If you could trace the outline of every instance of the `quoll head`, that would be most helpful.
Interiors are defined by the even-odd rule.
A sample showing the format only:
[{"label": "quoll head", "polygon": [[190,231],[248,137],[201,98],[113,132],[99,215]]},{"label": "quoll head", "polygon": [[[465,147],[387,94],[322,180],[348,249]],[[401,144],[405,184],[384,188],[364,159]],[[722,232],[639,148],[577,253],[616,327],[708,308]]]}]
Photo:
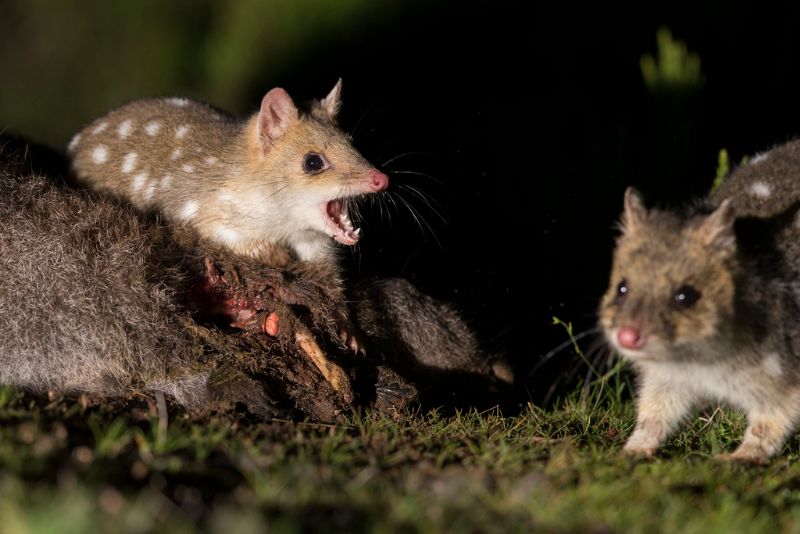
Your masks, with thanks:
[{"label": "quoll head", "polygon": [[609,287],[602,300],[600,311],[600,323],[609,342],[622,355],[633,360],[668,360],[702,355],[704,346],[714,341],[721,329],[730,324],[734,313],[735,282],[737,248],[733,225],[735,217],[731,203],[727,200],[709,215],[700,215],[685,219],[669,212],[646,209],[641,196],[630,187],[625,193],[622,232],[616,244]]},{"label": "quoll head", "polygon": [[360,236],[360,229],[354,227],[351,213],[356,201],[365,195],[381,192],[388,188],[389,180],[387,175],[379,171],[353,148],[350,137],[339,128],[336,120],[341,104],[341,78],[328,95],[320,101],[314,102],[309,113],[300,113],[285,89],[273,88],[263,98],[256,124],[260,154],[259,160],[263,176],[278,177],[280,188],[266,186],[266,194],[275,195],[292,218],[293,230],[313,230],[322,232],[344,245],[356,245]]}]

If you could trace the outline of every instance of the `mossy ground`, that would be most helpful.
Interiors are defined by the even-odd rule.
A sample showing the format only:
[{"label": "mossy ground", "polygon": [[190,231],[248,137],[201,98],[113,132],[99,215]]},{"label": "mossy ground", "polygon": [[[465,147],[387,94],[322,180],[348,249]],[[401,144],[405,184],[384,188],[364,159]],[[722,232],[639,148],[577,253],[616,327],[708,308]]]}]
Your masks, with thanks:
[{"label": "mossy ground", "polygon": [[622,373],[614,373],[587,396],[572,395],[547,410],[529,405],[512,417],[497,412],[413,413],[399,423],[372,412],[353,415],[339,425],[324,425],[289,422],[255,422],[243,417],[220,416],[196,421],[172,409],[166,430],[146,402],[133,402],[123,406],[87,405],[79,400],[40,401],[5,388],[0,393],[0,532],[179,531],[205,530],[230,532],[399,531],[405,532],[624,531],[723,532],[800,530],[800,448],[793,438],[779,457],[762,466],[722,463],[713,456],[734,447],[746,424],[739,414],[713,408],[700,412],[652,460],[636,460],[620,455],[621,446],[632,427],[635,411]]}]

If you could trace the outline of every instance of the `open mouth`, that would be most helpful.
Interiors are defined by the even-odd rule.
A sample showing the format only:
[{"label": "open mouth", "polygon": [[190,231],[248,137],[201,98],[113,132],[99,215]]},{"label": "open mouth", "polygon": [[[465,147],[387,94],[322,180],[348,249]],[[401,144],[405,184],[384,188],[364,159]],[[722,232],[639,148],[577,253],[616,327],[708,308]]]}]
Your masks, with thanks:
[{"label": "open mouth", "polygon": [[337,199],[329,202],[325,205],[325,213],[327,217],[327,227],[334,229],[331,237],[340,243],[350,246],[354,245],[358,242],[360,235],[361,228],[354,228],[347,212],[346,204],[343,199]]}]

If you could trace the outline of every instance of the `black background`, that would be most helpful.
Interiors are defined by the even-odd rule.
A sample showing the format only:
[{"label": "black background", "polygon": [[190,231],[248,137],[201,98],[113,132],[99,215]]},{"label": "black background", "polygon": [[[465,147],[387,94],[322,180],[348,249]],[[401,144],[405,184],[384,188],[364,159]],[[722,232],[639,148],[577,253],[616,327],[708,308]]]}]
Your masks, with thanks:
[{"label": "black background", "polygon": [[[544,354],[567,337],[562,328],[551,325],[552,316],[574,323],[576,332],[595,326],[597,303],[606,286],[615,229],[625,187],[635,184],[652,204],[675,205],[705,194],[713,181],[719,149],[727,148],[733,162],[794,136],[800,129],[798,110],[800,55],[799,9],[796,4],[757,6],[740,2],[672,3],[657,11],[599,5],[588,9],[566,3],[455,2],[432,9],[420,8],[385,27],[365,28],[364,33],[321,50],[288,76],[293,94],[320,95],[340,74],[345,80],[343,126],[356,132],[356,145],[377,165],[406,152],[421,152],[397,159],[386,170],[402,169],[430,175],[438,180],[407,174],[392,175],[394,189],[403,183],[423,189],[446,216],[446,223],[406,191],[432,228],[422,232],[406,211],[393,214],[391,224],[374,212],[359,250],[346,256],[355,273],[406,276],[430,294],[457,304],[491,350],[505,353],[522,377]],[[656,53],[655,33],[663,25],[701,56],[705,85],[694,94],[651,94],[643,83],[639,63],[642,53]],[[550,371],[527,383],[534,396],[570,358],[567,354],[553,359]]]},{"label": "black background", "polygon": [[[729,1],[649,3],[630,5],[441,0],[393,4],[391,16],[363,16],[348,29],[317,35],[286,65],[253,73],[248,92],[239,99],[255,109],[268,88],[281,84],[297,99],[324,96],[340,76],[344,79],[342,127],[354,133],[356,145],[372,162],[391,174],[393,194],[411,201],[424,221],[421,228],[407,210],[372,210],[359,248],[342,252],[352,276],[404,276],[435,297],[454,303],[476,329],[488,350],[505,354],[523,379],[545,353],[568,338],[562,328],[552,325],[552,316],[574,323],[576,333],[595,326],[597,303],[605,288],[623,191],[629,184],[640,188],[650,204],[676,205],[707,193],[714,178],[718,151],[727,148],[733,162],[795,136],[800,130],[800,31],[800,4]],[[656,32],[664,25],[701,58],[705,83],[700,91],[652,93],[644,84],[639,66],[642,54],[656,54]],[[43,62],[36,65],[5,48],[5,63],[31,67],[31,80],[10,76],[4,82],[18,94],[1,102],[4,118],[52,71],[71,72],[48,64],[48,54],[67,49],[74,31],[56,26],[60,33],[47,32],[18,45]],[[110,70],[106,80],[96,73],[98,81],[131,90],[87,99],[98,111],[80,111],[83,122],[123,100],[147,96],[134,83],[157,58],[132,48],[126,57],[140,60],[126,80]],[[535,399],[572,360],[566,351],[523,383]],[[101,36],[113,44],[93,47],[98,54],[129,46],[109,26]],[[199,34],[213,26],[213,16],[178,17]],[[7,30],[8,39],[25,39],[36,20]],[[441,214],[441,218],[404,185],[420,189]],[[163,7],[175,17],[175,10],[191,11],[191,1]],[[70,109],[69,79],[64,79],[63,111]],[[6,14],[26,15],[26,7],[21,4]],[[136,32],[118,33],[136,45]],[[186,61],[186,77],[194,76],[192,61]],[[44,132],[50,122],[44,116],[37,126]],[[63,130],[77,131],[80,124],[69,124]],[[149,25],[141,18],[142,36]],[[380,1],[369,7],[379,13]]]}]

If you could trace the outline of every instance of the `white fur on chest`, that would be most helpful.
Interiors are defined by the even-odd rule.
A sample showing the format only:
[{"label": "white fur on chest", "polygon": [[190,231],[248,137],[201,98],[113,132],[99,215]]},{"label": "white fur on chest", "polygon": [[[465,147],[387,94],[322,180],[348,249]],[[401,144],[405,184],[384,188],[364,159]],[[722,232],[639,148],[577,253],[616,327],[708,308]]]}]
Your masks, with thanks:
[{"label": "white fur on chest", "polygon": [[749,365],[741,360],[708,364],[685,362],[654,362],[640,363],[639,367],[642,380],[649,386],[668,389],[682,398],[690,400],[692,404],[703,402],[721,402],[746,411],[780,403],[783,396],[789,393],[784,377],[781,359],[777,353],[766,353]]},{"label": "white fur on chest", "polygon": [[204,202],[204,212],[192,222],[202,233],[236,252],[257,257],[274,245],[288,245],[299,260],[308,261],[335,260],[335,246],[331,237],[320,231],[311,229],[309,222],[319,218],[318,207],[291,201],[282,195],[248,195],[234,189],[223,188],[214,198]]}]

